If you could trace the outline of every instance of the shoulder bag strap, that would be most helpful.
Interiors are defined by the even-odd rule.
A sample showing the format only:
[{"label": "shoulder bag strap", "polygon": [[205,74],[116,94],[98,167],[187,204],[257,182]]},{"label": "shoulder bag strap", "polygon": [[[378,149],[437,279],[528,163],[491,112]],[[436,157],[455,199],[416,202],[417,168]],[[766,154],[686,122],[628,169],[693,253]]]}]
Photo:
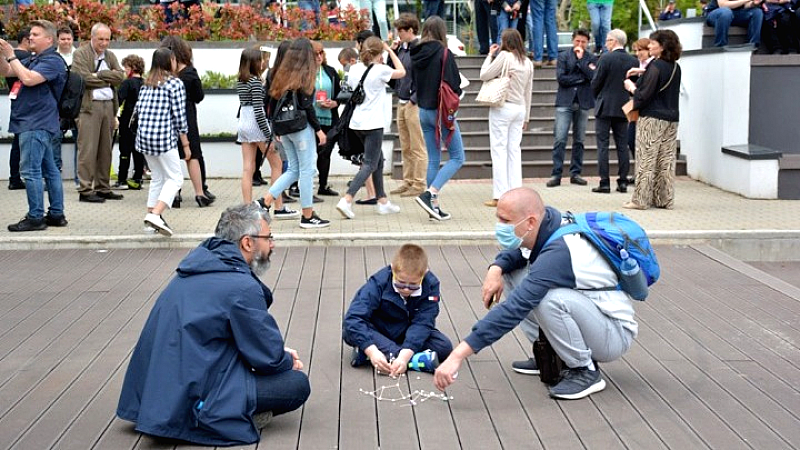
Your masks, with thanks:
[{"label": "shoulder bag strap", "polygon": [[443,49],[442,68],[441,67],[440,83],[444,81],[444,76],[445,68],[448,54],[448,50],[446,47]]},{"label": "shoulder bag strap", "polygon": [[674,76],[677,68],[677,62],[674,62],[673,65],[673,70],[669,79],[665,86],[660,89],[659,92],[661,92],[665,90],[670,84],[673,79]]},{"label": "shoulder bag strap", "polygon": [[361,89],[363,88],[363,84],[367,76],[367,75],[374,65],[374,63],[368,66],[366,70],[362,76],[356,89]]}]

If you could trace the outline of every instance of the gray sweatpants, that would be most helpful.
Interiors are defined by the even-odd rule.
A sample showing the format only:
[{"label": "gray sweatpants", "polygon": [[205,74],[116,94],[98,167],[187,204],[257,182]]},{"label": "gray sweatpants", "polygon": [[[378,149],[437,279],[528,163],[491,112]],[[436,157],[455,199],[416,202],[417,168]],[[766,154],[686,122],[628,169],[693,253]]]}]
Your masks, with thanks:
[{"label": "gray sweatpants", "polygon": [[[610,295],[625,295],[620,292],[610,291],[581,291],[565,288],[557,288],[549,291],[539,305],[521,322],[520,326],[527,338],[532,342],[538,339],[540,325],[554,350],[569,368],[587,367],[592,365],[592,361],[605,362],[616,360],[630,348],[634,337],[632,333],[623,327],[622,322],[606,315],[596,305],[591,296]],[[528,275],[527,266],[504,276],[505,288],[509,293]]]}]

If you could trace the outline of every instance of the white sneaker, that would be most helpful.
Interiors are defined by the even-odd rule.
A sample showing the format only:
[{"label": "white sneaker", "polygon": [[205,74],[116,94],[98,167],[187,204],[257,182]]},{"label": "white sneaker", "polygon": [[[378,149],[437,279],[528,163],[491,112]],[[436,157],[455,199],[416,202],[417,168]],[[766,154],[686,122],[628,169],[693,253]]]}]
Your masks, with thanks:
[{"label": "white sneaker", "polygon": [[157,232],[165,236],[170,237],[172,236],[173,232],[160,215],[158,215],[151,213],[149,213],[145,216],[144,223],[152,228]]},{"label": "white sneaker", "polygon": [[378,213],[382,215],[392,214],[401,212],[399,205],[396,205],[387,200],[385,204],[378,203],[377,208]]},{"label": "white sneaker", "polygon": [[352,210],[352,204],[346,200],[343,196],[336,205],[336,209],[341,213],[343,217],[348,219],[352,219],[356,216]]}]

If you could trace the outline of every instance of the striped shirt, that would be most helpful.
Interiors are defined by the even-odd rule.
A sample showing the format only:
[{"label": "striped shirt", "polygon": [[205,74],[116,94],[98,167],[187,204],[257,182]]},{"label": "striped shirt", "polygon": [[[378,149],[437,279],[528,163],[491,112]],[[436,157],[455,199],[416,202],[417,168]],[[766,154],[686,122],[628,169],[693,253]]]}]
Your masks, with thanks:
[{"label": "striped shirt", "polygon": [[136,150],[144,154],[158,155],[178,149],[178,133],[186,134],[188,130],[188,125],[185,107],[186,103],[186,97],[184,85],[180,79],[171,76],[167,81],[157,87],[142,86],[136,106],[138,117],[138,127],[135,144]]},{"label": "striped shirt", "polygon": [[268,138],[272,135],[271,130],[264,108],[264,88],[259,78],[254,76],[249,79],[247,83],[237,82],[237,92],[241,106],[252,106],[257,124],[264,136]]}]

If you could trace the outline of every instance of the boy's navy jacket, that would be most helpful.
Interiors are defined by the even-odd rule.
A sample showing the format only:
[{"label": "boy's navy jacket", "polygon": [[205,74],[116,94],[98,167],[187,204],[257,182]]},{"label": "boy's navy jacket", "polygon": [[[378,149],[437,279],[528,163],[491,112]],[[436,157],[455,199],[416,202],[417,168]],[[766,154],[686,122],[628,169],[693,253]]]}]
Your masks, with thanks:
[{"label": "boy's navy jacket", "polygon": [[625,292],[616,290],[618,282],[617,275],[593,244],[578,233],[564,235],[548,243],[548,239],[562,224],[562,214],[554,208],[548,206],[539,229],[534,247],[528,257],[519,249],[500,252],[492,264],[499,266],[505,274],[528,266],[528,276],[511,292],[506,291],[506,299],[493,308],[473,326],[471,333],[464,339],[476,353],[495,342],[518,325],[541,301],[550,289],[565,288],[580,291],[605,315],[616,320],[635,337],[638,329],[631,300]]},{"label": "boy's navy jacket", "polygon": [[435,326],[435,320],[439,313],[440,283],[438,279],[432,272],[428,271],[423,278],[420,297],[409,296],[406,302],[393,288],[391,266],[387,266],[371,276],[365,285],[360,288],[350,305],[344,320],[344,329],[362,351],[374,343],[371,336],[371,328],[398,343],[401,347],[410,349],[416,353],[423,350],[422,346],[426,342]]},{"label": "boy's navy jacket", "polygon": [[136,423],[136,430],[144,433],[207,445],[227,445],[253,443],[259,441],[259,433],[251,419],[256,407],[256,374],[271,374],[293,369],[292,357],[285,351],[281,332],[267,309],[272,302],[272,293],[252,272],[235,243],[212,237],[190,252],[179,265],[177,273],[156,301],[135,348],[124,381],[117,411],[119,417]]}]

